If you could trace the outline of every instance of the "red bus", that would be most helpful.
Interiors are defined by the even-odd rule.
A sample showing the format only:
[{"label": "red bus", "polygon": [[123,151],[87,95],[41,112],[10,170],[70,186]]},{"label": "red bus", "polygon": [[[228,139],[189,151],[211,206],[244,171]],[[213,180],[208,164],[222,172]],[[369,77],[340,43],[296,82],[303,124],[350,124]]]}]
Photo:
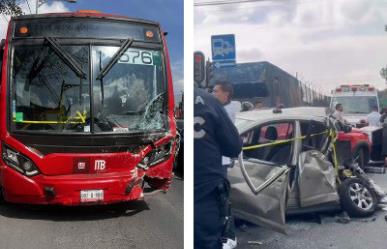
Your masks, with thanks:
[{"label": "red bus", "polygon": [[143,199],[145,189],[152,193],[168,189],[173,175],[172,171],[176,145],[176,125],[174,117],[174,98],[169,57],[164,35],[159,24],[155,22],[93,12],[74,12],[13,17],[9,23],[6,39],[2,41],[1,50],[2,59],[0,101],[0,148],[2,156],[0,160],[0,187],[3,200],[15,203],[74,205],[91,204],[104,204]]}]

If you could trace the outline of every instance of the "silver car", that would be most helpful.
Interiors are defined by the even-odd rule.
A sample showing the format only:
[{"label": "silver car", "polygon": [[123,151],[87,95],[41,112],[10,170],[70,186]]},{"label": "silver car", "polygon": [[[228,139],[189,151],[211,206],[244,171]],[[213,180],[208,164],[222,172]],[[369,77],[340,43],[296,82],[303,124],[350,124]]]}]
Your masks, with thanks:
[{"label": "silver car", "polygon": [[257,224],[265,226],[281,232],[285,232],[285,214],[323,211],[342,208],[351,216],[367,216],[374,212],[377,201],[375,193],[359,168],[352,164],[341,164],[337,159],[336,134],[340,127],[339,123],[326,115],[325,108],[303,107],[278,110],[266,110],[243,112],[236,117],[236,125],[243,140],[244,147],[243,152],[228,173],[231,185],[231,200],[235,216]]}]

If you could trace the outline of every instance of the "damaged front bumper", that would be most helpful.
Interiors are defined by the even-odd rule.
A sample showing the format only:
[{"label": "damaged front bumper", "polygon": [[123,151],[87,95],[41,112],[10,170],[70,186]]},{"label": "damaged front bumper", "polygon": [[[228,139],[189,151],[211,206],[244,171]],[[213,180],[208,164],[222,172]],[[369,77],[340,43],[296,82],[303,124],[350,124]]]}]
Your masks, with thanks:
[{"label": "damaged front bumper", "polygon": [[[171,158],[151,168],[146,172],[139,169],[137,174],[130,172],[124,173],[120,172],[116,172],[93,174],[47,175],[42,174],[32,177],[25,176],[5,165],[1,165],[0,177],[4,198],[7,202],[16,203],[23,203],[45,205],[62,205],[66,206],[89,205],[100,205],[139,200],[143,199],[147,195],[154,194],[160,192],[165,192],[169,189],[173,176],[172,172],[173,160],[173,156]],[[85,193],[91,195],[91,198],[82,198]],[[150,187],[149,189],[143,189],[146,181]],[[98,193],[98,196],[92,196]]]}]

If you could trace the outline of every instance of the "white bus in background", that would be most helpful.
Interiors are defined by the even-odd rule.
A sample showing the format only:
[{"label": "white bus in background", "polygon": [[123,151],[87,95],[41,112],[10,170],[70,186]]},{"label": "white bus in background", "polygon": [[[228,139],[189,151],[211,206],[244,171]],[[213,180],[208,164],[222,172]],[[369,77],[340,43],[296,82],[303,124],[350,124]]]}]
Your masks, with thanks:
[{"label": "white bus in background", "polygon": [[374,87],[367,84],[361,85],[342,85],[333,90],[331,100],[330,107],[334,112],[336,104],[341,103],[343,106],[344,119],[349,122],[352,126],[360,128],[368,125],[366,119],[367,115],[371,112],[373,107],[376,106],[378,109],[378,113],[380,110],[379,101],[377,91]]}]

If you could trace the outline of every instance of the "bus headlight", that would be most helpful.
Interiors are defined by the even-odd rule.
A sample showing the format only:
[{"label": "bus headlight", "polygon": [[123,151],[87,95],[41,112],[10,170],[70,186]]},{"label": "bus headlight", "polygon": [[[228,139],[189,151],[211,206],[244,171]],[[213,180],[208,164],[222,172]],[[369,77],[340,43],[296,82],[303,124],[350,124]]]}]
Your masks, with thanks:
[{"label": "bus headlight", "polygon": [[157,147],[147,154],[144,158],[138,165],[138,167],[145,169],[145,170],[157,164],[167,160],[171,154],[173,146],[173,142],[171,142],[158,147]]},{"label": "bus headlight", "polygon": [[34,176],[40,173],[39,171],[32,161],[18,152],[10,148],[6,145],[3,144],[2,149],[2,158],[5,163],[10,167],[23,174],[27,176]]}]

